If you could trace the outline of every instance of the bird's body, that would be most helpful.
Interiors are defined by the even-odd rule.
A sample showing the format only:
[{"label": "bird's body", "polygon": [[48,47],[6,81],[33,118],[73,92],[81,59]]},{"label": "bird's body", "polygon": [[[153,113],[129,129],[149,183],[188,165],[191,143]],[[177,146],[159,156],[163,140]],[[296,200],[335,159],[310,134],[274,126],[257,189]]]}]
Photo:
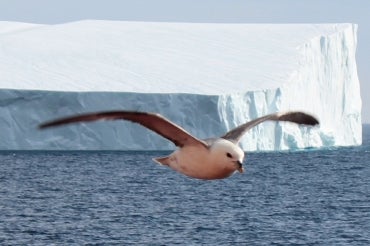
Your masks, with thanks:
[{"label": "bird's body", "polygon": [[244,159],[244,153],[238,145],[240,139],[248,130],[256,125],[268,120],[277,121],[287,121],[299,124],[310,125],[315,125],[319,123],[315,118],[307,114],[300,112],[277,113],[264,116],[243,124],[228,132],[222,137],[203,140],[198,139],[180,127],[158,114],[142,112],[124,111],[113,111],[109,112],[92,113],[69,117],[45,123],[39,126],[43,128],[84,121],[107,120],[127,120],[141,125],[155,132],[173,142],[178,148],[168,156],[164,157],[154,158],[153,160],[162,165],[165,165],[178,172],[190,177],[207,180],[216,179],[220,179],[228,177],[236,171],[243,172],[242,164]]},{"label": "bird's body", "polygon": [[[174,170],[190,177],[209,180],[212,179],[220,179],[228,177],[236,171],[243,172],[243,169],[241,165],[245,153],[237,146],[227,140],[219,139],[212,143],[209,148],[197,145],[188,145],[176,150],[166,157],[152,159],[163,165],[167,165]],[[227,153],[231,154],[233,158],[228,157]]]}]

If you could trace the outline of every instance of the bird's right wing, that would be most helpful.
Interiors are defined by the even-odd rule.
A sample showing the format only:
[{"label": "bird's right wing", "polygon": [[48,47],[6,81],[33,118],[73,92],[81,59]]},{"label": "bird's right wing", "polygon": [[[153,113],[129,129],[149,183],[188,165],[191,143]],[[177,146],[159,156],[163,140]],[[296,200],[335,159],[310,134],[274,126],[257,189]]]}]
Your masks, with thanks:
[{"label": "bird's right wing", "polygon": [[44,123],[39,126],[40,129],[62,125],[80,122],[85,122],[101,120],[127,120],[132,122],[137,123],[153,131],[167,139],[171,141],[177,146],[181,147],[185,145],[202,145],[207,148],[207,144],[203,141],[196,138],[179,126],[170,121],[159,114],[143,112],[127,111],[111,111],[109,112],[101,112],[85,114],[59,119]]},{"label": "bird's right wing", "polygon": [[222,138],[226,139],[235,143],[238,143],[243,135],[250,129],[259,124],[265,121],[285,121],[292,122],[298,124],[309,125],[313,126],[319,124],[319,121],[314,117],[308,114],[301,112],[287,112],[285,113],[276,113],[267,115],[256,119],[241,125],[233,129],[225,134]]}]

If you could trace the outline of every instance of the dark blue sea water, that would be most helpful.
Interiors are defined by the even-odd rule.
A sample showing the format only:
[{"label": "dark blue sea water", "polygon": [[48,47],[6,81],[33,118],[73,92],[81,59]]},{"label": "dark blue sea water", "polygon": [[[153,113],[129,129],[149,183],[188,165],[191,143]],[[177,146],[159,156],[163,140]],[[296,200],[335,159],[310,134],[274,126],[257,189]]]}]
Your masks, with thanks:
[{"label": "dark blue sea water", "polygon": [[199,245],[370,245],[370,126],[364,126],[364,144],[360,147],[275,153],[249,153],[245,162],[246,173],[236,174],[228,179],[215,181],[201,181],[188,178],[153,163],[150,158],[165,153],[147,152],[0,152],[0,245],[126,245],[130,244],[149,245],[170,245],[174,244]]}]

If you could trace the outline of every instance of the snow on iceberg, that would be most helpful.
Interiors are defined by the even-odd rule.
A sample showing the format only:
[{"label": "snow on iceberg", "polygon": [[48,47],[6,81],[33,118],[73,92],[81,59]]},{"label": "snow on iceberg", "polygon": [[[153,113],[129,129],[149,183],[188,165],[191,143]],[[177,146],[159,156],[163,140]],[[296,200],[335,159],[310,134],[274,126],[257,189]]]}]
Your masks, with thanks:
[{"label": "snow on iceberg", "polygon": [[241,143],[243,150],[282,150],[312,147],[361,145],[361,98],[355,58],[357,24],[228,24],[162,23],[103,21],[82,21],[57,25],[41,25],[0,21],[0,124],[4,130],[0,132],[0,149],[7,150],[51,149],[62,150],[79,149],[92,150],[166,150],[174,148],[172,143],[137,125],[126,122],[100,122],[67,126],[43,131],[37,130],[37,125],[47,120],[78,113],[106,110],[133,110],[159,112],[200,138],[221,135],[231,128],[260,116],[277,111],[302,110],[316,115],[321,123],[320,127],[307,128],[285,123],[263,123],[246,134]]}]

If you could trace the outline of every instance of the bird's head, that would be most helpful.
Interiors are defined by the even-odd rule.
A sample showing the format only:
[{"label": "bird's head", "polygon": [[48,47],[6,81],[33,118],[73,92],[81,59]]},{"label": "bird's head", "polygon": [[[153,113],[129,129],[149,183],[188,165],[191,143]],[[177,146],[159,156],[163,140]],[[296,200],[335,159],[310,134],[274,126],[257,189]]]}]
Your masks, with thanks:
[{"label": "bird's head", "polygon": [[225,139],[217,139],[211,146],[210,150],[215,159],[218,163],[220,163],[229,169],[236,170],[242,173],[244,170],[242,165],[244,157],[244,153],[242,149],[240,147],[233,143]]}]

